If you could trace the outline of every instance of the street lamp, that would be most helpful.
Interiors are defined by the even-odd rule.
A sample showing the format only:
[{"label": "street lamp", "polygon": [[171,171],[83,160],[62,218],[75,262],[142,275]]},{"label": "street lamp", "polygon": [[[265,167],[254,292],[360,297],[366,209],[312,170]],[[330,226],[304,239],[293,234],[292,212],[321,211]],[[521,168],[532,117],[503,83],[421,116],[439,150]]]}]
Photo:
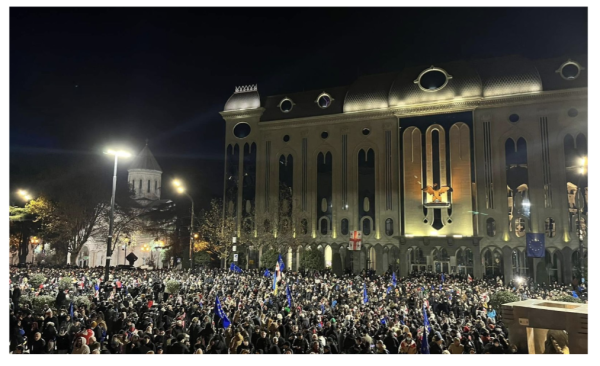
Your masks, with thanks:
[{"label": "street lamp", "polygon": [[190,199],[192,204],[191,209],[191,216],[190,237],[189,250],[190,270],[194,269],[193,268],[193,252],[192,247],[193,249],[194,233],[194,201],[192,197],[187,193],[185,188],[180,180],[176,179],[172,182],[178,193],[187,195],[186,196]]},{"label": "street lamp", "polygon": [[36,236],[34,236],[30,238],[30,242],[33,246],[33,250],[32,263],[33,264],[35,260],[35,250],[39,244],[40,243],[40,239]]},{"label": "street lamp", "polygon": [[578,229],[579,251],[580,256],[579,260],[580,272],[581,277],[583,280],[584,270],[584,255],[583,232],[583,227],[581,219],[581,214],[583,210],[584,203],[582,203],[582,194],[581,180],[583,176],[587,173],[587,157],[582,157],[579,162],[578,171],[579,174],[577,190],[577,197]]},{"label": "street lamp", "polygon": [[107,255],[106,260],[104,281],[107,282],[109,281],[109,272],[111,252],[112,238],[113,232],[114,214],[115,196],[116,188],[117,174],[118,158],[122,157],[126,158],[132,155],[127,151],[109,149],[103,153],[109,155],[114,155],[115,158],[114,163],[114,168],[113,181],[111,201],[111,205],[109,225],[109,232],[107,240]]},{"label": "street lamp", "polygon": [[27,191],[19,189],[17,193],[22,199],[26,201],[30,201],[32,198],[30,194]]}]

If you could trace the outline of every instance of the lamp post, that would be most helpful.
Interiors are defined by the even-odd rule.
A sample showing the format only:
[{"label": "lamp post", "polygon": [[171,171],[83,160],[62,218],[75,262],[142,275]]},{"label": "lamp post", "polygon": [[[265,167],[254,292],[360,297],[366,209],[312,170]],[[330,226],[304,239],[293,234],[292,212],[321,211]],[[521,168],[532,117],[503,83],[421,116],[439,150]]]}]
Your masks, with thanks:
[{"label": "lamp post", "polygon": [[182,183],[178,180],[174,180],[173,183],[176,188],[178,193],[186,195],[190,200],[192,205],[191,208],[191,216],[190,237],[189,250],[190,270],[194,269],[193,268],[193,252],[194,230],[194,201],[192,197],[187,193],[185,188]]},{"label": "lamp post", "polygon": [[115,159],[114,162],[114,168],[113,181],[111,201],[111,206],[109,224],[109,232],[107,240],[107,254],[105,268],[105,272],[104,281],[107,282],[109,281],[109,272],[111,252],[112,238],[113,232],[114,216],[115,194],[116,190],[117,172],[118,160],[119,156],[124,157],[128,157],[132,155],[125,151],[117,151],[109,149],[104,154],[110,155],[114,155]]},{"label": "lamp post", "polygon": [[578,180],[577,193],[577,211],[578,229],[579,251],[579,256],[580,282],[583,278],[584,272],[584,255],[583,230],[581,218],[581,214],[584,207],[584,203],[582,203],[582,192],[581,181],[582,177],[586,174],[587,166],[587,157],[580,158],[580,164],[578,168],[579,176]]}]

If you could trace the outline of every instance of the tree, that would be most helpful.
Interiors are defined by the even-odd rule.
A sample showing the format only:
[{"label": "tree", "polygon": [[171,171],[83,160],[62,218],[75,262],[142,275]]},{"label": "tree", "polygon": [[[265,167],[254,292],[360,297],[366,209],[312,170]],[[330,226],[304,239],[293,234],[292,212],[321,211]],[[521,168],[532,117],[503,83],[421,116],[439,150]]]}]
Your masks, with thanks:
[{"label": "tree", "polygon": [[494,293],[490,297],[489,304],[493,306],[493,307],[497,309],[501,309],[501,305],[508,303],[520,301],[521,300],[518,295],[509,291],[503,290]]},{"label": "tree", "polygon": [[324,266],[324,258],[323,253],[319,250],[315,248],[311,248],[310,250],[308,249],[304,252],[301,261],[301,268],[308,270],[323,270]]},{"label": "tree", "polygon": [[261,258],[261,262],[263,267],[273,270],[275,269],[275,266],[279,256],[279,252],[273,249],[267,249],[269,250],[263,251]]},{"label": "tree", "polygon": [[202,250],[219,258],[224,266],[232,251],[232,239],[236,234],[236,222],[231,212],[224,215],[223,208],[224,208],[222,200],[218,199],[212,199],[210,206],[207,210],[203,210],[198,217],[199,238],[203,239]]},{"label": "tree", "polygon": [[36,217],[27,206],[23,208],[19,207],[11,206],[9,208],[9,216],[11,240],[11,245],[16,246],[16,251],[18,254],[19,260],[19,264],[25,264],[30,250],[30,237],[32,233],[36,231],[38,226],[36,221],[34,221]]}]

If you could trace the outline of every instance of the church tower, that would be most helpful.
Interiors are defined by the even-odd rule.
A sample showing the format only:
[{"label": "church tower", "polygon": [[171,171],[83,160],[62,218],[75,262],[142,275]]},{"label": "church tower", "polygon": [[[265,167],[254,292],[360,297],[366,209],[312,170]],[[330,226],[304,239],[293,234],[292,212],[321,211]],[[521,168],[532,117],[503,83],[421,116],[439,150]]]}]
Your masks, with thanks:
[{"label": "church tower", "polygon": [[152,201],[159,200],[161,195],[161,182],[162,170],[149,148],[147,142],[144,148],[134,160],[131,164],[128,170],[128,182],[135,192],[134,198],[142,205],[146,205]]}]

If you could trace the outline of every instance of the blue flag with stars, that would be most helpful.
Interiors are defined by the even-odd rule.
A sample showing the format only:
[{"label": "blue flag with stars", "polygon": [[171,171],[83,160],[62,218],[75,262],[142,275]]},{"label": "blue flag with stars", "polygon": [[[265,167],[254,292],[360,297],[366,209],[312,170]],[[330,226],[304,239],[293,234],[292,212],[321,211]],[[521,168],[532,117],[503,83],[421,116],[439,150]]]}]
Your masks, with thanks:
[{"label": "blue flag with stars", "polygon": [[237,273],[241,273],[242,272],[241,268],[236,265],[232,262],[230,266],[230,270],[231,270]]},{"label": "blue flag with stars", "polygon": [[429,346],[427,338],[427,330],[425,329],[421,343],[421,354],[430,354]]},{"label": "blue flag with stars", "polygon": [[223,324],[223,326],[225,329],[229,327],[231,323],[222,309],[218,296],[216,298],[215,312],[218,317],[222,320]]},{"label": "blue flag with stars", "polygon": [[387,290],[387,294],[389,294],[391,291],[391,286],[388,286]]},{"label": "blue flag with stars", "polygon": [[281,256],[281,254],[279,254],[278,261],[279,265],[279,269],[280,271],[284,271],[285,267],[285,265]]},{"label": "blue flag with stars", "polygon": [[271,275],[270,271],[268,270],[270,269],[265,269],[264,274],[265,277],[270,277]]},{"label": "blue flag with stars", "polygon": [[291,309],[292,305],[292,297],[291,292],[289,288],[289,285],[286,285],[286,292],[288,305]]},{"label": "blue flag with stars", "polygon": [[545,258],[545,234],[541,233],[526,233],[527,252],[527,256],[535,258]]},{"label": "blue flag with stars", "polygon": [[69,308],[70,315],[71,319],[71,321],[74,321],[74,306],[72,302],[71,301]]},{"label": "blue flag with stars", "polygon": [[368,301],[368,296],[367,291],[366,284],[363,284],[363,302],[365,305]]},{"label": "blue flag with stars", "polygon": [[395,272],[393,272],[392,281],[393,286],[396,287],[397,285],[397,280]]}]

